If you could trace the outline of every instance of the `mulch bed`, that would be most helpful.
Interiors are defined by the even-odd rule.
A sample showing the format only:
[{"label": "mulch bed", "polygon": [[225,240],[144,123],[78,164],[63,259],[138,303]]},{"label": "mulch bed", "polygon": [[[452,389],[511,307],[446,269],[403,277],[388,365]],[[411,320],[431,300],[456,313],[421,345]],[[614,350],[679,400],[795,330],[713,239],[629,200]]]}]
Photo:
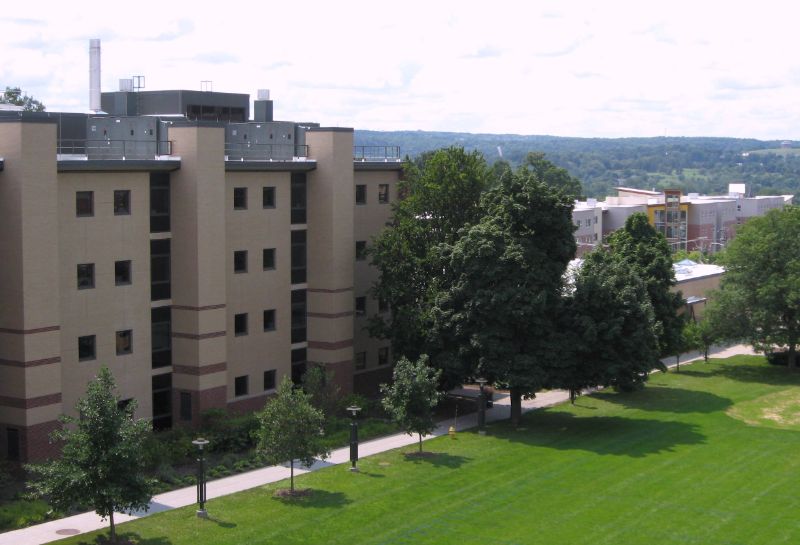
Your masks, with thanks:
[{"label": "mulch bed", "polygon": [[427,458],[436,457],[437,453],[425,451],[421,452],[417,451],[415,452],[411,452],[403,454],[407,459],[422,458]]},{"label": "mulch bed", "polygon": [[282,488],[274,491],[274,496],[280,498],[299,498],[308,497],[313,494],[313,490],[309,488],[303,489],[295,489],[293,492],[291,489]]}]

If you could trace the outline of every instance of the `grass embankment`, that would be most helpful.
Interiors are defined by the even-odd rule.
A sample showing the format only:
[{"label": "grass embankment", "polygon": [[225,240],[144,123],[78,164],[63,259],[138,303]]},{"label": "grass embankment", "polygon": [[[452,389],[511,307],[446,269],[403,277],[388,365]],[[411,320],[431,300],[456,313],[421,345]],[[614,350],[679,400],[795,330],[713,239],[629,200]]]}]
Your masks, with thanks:
[{"label": "grass embankment", "polygon": [[[428,458],[407,458],[397,450],[360,460],[361,473],[351,474],[340,465],[298,478],[298,486],[314,488],[313,497],[295,500],[273,498],[274,485],[208,502],[211,520],[197,520],[192,507],[164,513],[118,527],[132,542],[151,545],[212,544],[500,544],[593,545],[660,544],[745,545],[799,543],[800,428],[787,417],[780,427],[758,424],[775,420],[763,414],[786,413],[788,391],[800,392],[800,375],[765,364],[763,358],[742,356],[709,364],[697,363],[676,373],[654,374],[645,390],[632,394],[604,392],[558,407],[528,414],[520,431],[495,423],[487,436],[461,432],[455,441],[445,437],[426,443],[426,449],[438,454]],[[76,536],[59,544],[95,543],[95,536]]]}]

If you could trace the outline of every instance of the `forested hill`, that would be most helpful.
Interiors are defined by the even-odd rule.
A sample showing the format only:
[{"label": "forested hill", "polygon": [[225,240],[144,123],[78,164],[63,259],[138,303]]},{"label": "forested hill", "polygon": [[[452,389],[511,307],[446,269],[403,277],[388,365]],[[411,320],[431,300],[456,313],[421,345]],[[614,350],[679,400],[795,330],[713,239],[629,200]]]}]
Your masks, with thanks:
[{"label": "forested hill", "polygon": [[413,158],[426,151],[456,145],[481,152],[490,165],[501,158],[517,166],[529,152],[544,152],[550,161],[565,168],[582,181],[586,197],[601,197],[614,193],[613,188],[620,185],[648,189],[680,188],[685,192],[726,193],[729,183],[746,183],[749,194],[800,194],[800,143],[792,142],[790,148],[781,148],[781,142],[730,138],[694,137],[621,138],[617,139],[481,134],[415,131],[399,131],[389,132],[356,130],[355,145],[385,145],[400,146],[402,155]]}]

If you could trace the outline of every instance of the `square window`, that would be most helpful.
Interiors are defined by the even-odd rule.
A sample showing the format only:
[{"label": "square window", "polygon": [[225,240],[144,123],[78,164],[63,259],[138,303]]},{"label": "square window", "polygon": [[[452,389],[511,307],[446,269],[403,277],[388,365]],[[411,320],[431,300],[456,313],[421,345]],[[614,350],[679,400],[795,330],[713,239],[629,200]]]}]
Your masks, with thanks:
[{"label": "square window", "polygon": [[275,389],[276,385],[276,370],[269,370],[264,372],[263,379],[263,388],[265,391]]},{"label": "square window", "polygon": [[275,187],[269,186],[263,188],[262,196],[263,208],[275,208]]},{"label": "square window", "polygon": [[121,331],[116,331],[116,354],[121,355],[132,354],[132,330],[125,330]]},{"label": "square window", "polygon": [[379,184],[378,189],[378,203],[383,204],[389,203],[389,184]]},{"label": "square window", "polygon": [[243,396],[248,394],[248,375],[243,376],[235,377],[235,397]]},{"label": "square window", "polygon": [[79,361],[95,360],[96,356],[96,339],[95,335],[89,335],[87,336],[82,336],[78,338],[78,357]]},{"label": "square window", "polygon": [[366,352],[359,352],[355,354],[355,370],[362,370],[366,368]]},{"label": "square window", "polygon": [[275,248],[268,248],[263,250],[262,260],[263,262],[263,270],[270,270],[275,269]]},{"label": "square window", "polygon": [[388,365],[389,361],[389,347],[383,347],[379,348],[378,355],[378,365],[383,366]]},{"label": "square window", "polygon": [[247,188],[239,187],[233,189],[233,206],[235,210],[242,210],[247,209]]},{"label": "square window", "polygon": [[234,273],[247,273],[247,251],[234,251]]},{"label": "square window", "polygon": [[248,313],[242,313],[234,315],[234,330],[236,336],[246,335],[248,332]]},{"label": "square window", "polygon": [[93,191],[78,191],[76,194],[76,215],[79,217],[89,217],[94,215],[93,200]]},{"label": "square window", "polygon": [[125,260],[121,261],[115,261],[115,284],[118,286],[123,285],[127,285],[131,284],[131,260]]},{"label": "square window", "polygon": [[359,184],[355,186],[355,204],[360,205],[365,205],[367,202],[367,190],[366,185]]},{"label": "square window", "polygon": [[366,314],[366,296],[355,297],[355,314],[358,316]]},{"label": "square window", "polygon": [[130,190],[114,190],[114,215],[130,215]]},{"label": "square window", "polygon": [[94,264],[77,264],[77,289],[90,289],[95,287],[94,270]]},{"label": "square window", "polygon": [[366,258],[366,241],[355,241],[355,257],[357,261],[364,261]]},{"label": "square window", "polygon": [[273,309],[263,310],[263,331],[271,331],[275,330],[276,326],[276,311]]}]

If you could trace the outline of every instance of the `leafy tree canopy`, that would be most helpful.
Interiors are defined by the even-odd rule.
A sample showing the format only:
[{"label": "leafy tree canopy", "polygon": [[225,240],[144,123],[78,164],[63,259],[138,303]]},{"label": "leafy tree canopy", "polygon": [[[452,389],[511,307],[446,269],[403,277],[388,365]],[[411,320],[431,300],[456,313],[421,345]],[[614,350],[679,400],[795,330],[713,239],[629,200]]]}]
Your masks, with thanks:
[{"label": "leafy tree canopy", "polygon": [[740,228],[736,237],[730,242],[722,262],[726,269],[719,292],[710,305],[709,316],[719,332],[727,338],[747,339],[757,350],[769,351],[784,348],[789,352],[788,367],[796,367],[796,347],[800,339],[800,208],[792,205],[780,210],[772,210],[764,216],[751,219]]},{"label": "leafy tree canopy", "polygon": [[538,152],[529,152],[526,157],[523,166],[531,170],[539,180],[545,182],[550,186],[561,191],[567,196],[574,200],[581,198],[583,192],[581,182],[570,174],[567,170],[557,166],[545,158],[545,154]]},{"label": "leafy tree canopy", "polygon": [[259,424],[257,449],[269,464],[278,464],[289,460],[291,469],[291,489],[294,493],[294,461],[298,460],[307,467],[314,463],[315,458],[324,458],[329,456],[330,452],[323,439],[324,414],[311,404],[309,396],[300,389],[295,389],[289,377],[284,377],[277,390],[276,396],[269,401],[258,415]]},{"label": "leafy tree canopy", "polygon": [[45,111],[45,106],[39,101],[30,96],[23,94],[21,88],[17,87],[6,87],[2,95],[0,95],[0,103],[11,104],[17,106],[22,106],[24,111],[31,111],[38,112]]},{"label": "leafy tree canopy", "polygon": [[649,224],[647,217],[644,213],[636,213],[628,217],[624,227],[614,232],[608,239],[612,253],[616,258],[629,267],[645,282],[650,300],[654,310],[659,341],[659,350],[662,355],[674,355],[680,347],[683,323],[683,318],[677,314],[683,303],[681,295],[670,290],[675,284],[675,278],[669,246],[664,236]]},{"label": "leafy tree canopy", "polygon": [[430,367],[427,356],[424,355],[414,362],[402,357],[395,365],[392,383],[381,387],[383,405],[394,421],[410,435],[416,432],[419,436],[419,452],[422,452],[422,437],[435,429],[435,423],[433,419],[433,409],[437,404],[441,396],[438,387],[441,370],[435,370]]},{"label": "leafy tree canopy", "polygon": [[82,418],[62,417],[63,428],[53,433],[52,439],[63,443],[61,458],[44,464],[28,466],[35,477],[31,484],[34,494],[46,497],[56,509],[67,511],[77,505],[91,505],[101,518],[109,518],[112,542],[117,540],[113,512],[129,512],[147,509],[152,496],[152,482],[145,477],[144,443],[150,432],[150,423],[144,419],[134,420],[135,400],[120,408],[113,376],[107,367],[102,367],[94,380],[89,383],[86,396],[77,402],[76,409]]}]

